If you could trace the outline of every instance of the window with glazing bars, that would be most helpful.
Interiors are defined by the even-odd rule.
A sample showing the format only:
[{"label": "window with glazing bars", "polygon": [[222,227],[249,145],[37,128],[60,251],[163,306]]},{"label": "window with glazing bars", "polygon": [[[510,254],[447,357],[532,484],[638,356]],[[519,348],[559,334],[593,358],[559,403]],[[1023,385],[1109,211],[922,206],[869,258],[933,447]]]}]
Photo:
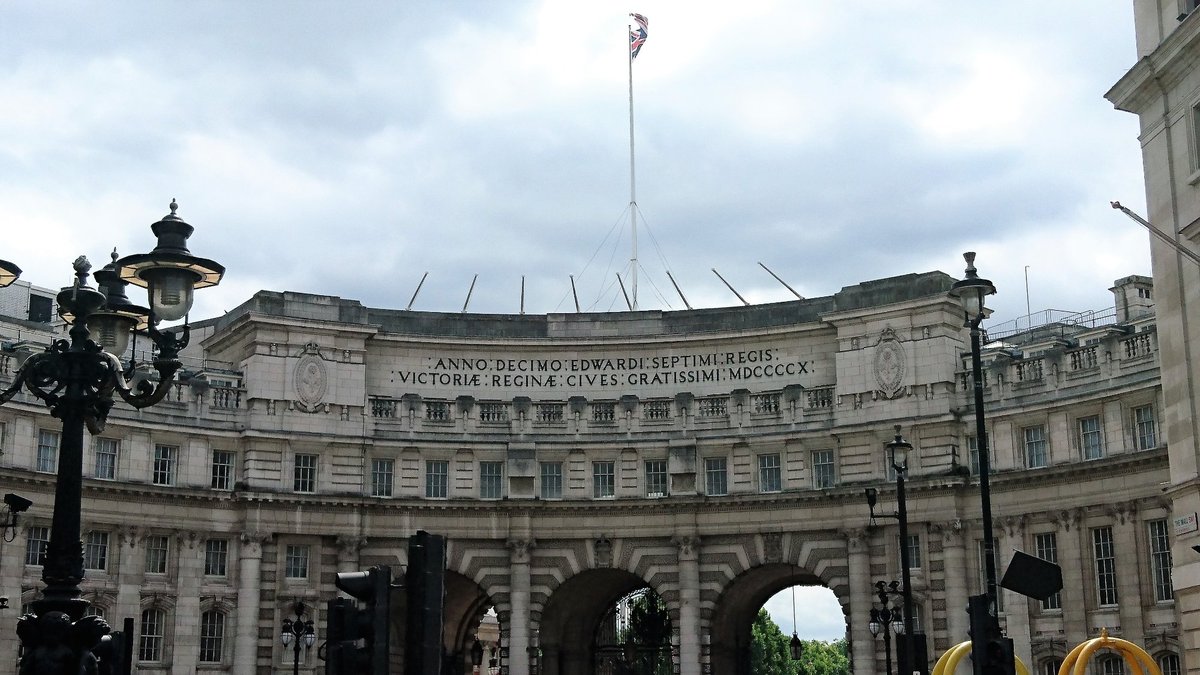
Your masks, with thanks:
[{"label": "window with glazing bars", "polygon": [[228,541],[224,539],[206,539],[205,551],[204,574],[208,576],[226,576],[227,572],[228,548]]},{"label": "window with glazing bars", "polygon": [[152,471],[152,482],[156,485],[173,485],[175,481],[175,469],[178,447],[169,445],[155,444]]},{"label": "window with glazing bars", "polygon": [[759,487],[760,492],[779,492],[782,488],[781,463],[781,456],[777,453],[758,455]]},{"label": "window with glazing bars", "polygon": [[719,496],[728,494],[727,477],[727,460],[724,458],[707,458],[704,460],[705,474],[705,494],[712,496]]},{"label": "window with glazing bars", "polygon": [[667,495],[668,483],[667,464],[666,460],[646,460],[645,465],[646,497],[663,497]]},{"label": "window with glazing bars", "polygon": [[615,496],[615,463],[610,461],[593,462],[593,498],[608,498]]},{"label": "window with glazing bars", "polygon": [[316,488],[317,462],[317,455],[313,454],[296,454],[294,458],[294,473],[293,488],[294,492],[303,493],[310,493],[315,492]]},{"label": "window with glazing bars", "polygon": [[[1035,555],[1039,558],[1052,563],[1058,564],[1056,533],[1052,532],[1035,534]],[[1061,592],[1057,592],[1040,603],[1043,610],[1061,610]]]},{"label": "window with glazing bars", "polygon": [[1099,416],[1091,416],[1078,419],[1079,437],[1079,443],[1083,460],[1090,460],[1102,458],[1104,454],[1102,439],[1102,431]]},{"label": "window with glazing bars", "polygon": [[1155,598],[1155,602],[1169,602],[1173,601],[1172,559],[1166,519],[1148,521],[1148,536],[1150,559]]},{"label": "window with glazing bars", "polygon": [[163,574],[167,573],[168,561],[169,541],[166,536],[154,535],[144,538],[145,560],[145,572],[152,574]]},{"label": "window with glazing bars", "polygon": [[160,609],[152,608],[143,611],[141,615],[139,638],[138,660],[146,662],[157,662],[162,660],[163,654],[165,619],[165,612]]},{"label": "window with glazing bars", "polygon": [[107,569],[107,557],[109,541],[109,536],[107,532],[97,532],[93,531],[86,534],[84,538],[83,555],[84,569],[102,571]]},{"label": "window with glazing bars", "polygon": [[1027,468],[1038,468],[1047,466],[1048,458],[1046,431],[1044,424],[1023,428],[1025,461]]},{"label": "window with glazing bars", "polygon": [[285,551],[285,578],[302,579],[308,577],[309,557],[309,547],[306,545],[287,545]]},{"label": "window with glazing bars", "polygon": [[37,471],[54,473],[57,469],[57,454],[59,446],[60,437],[59,433],[46,430],[39,430],[36,463]]},{"label": "window with glazing bars", "polygon": [[229,451],[215,450],[212,453],[210,488],[220,490],[228,490],[232,488],[233,478],[234,453]]},{"label": "window with glazing bars", "polygon": [[812,453],[812,464],[813,486],[819,489],[830,488],[834,486],[835,480],[834,454],[832,450],[819,450]]},{"label": "window with glazing bars", "polygon": [[26,565],[43,565],[45,560],[49,537],[49,527],[33,526],[27,528],[27,540],[25,562]]},{"label": "window with glazing bars", "polygon": [[1115,571],[1116,563],[1112,527],[1101,527],[1092,529],[1093,554],[1096,578],[1097,602],[1099,606],[1114,606],[1118,604],[1118,595]]},{"label": "window with glazing bars", "polygon": [[487,499],[500,499],[503,495],[503,463],[499,461],[485,461],[479,463],[480,477],[480,498]]},{"label": "window with glazing bars", "polygon": [[444,460],[426,460],[426,485],[425,496],[428,498],[448,498],[448,462]]},{"label": "window with glazing bars", "polygon": [[373,459],[371,467],[371,495],[378,497],[391,497],[393,492],[394,468],[394,460],[390,459]]},{"label": "window with glazing bars", "polygon": [[1156,447],[1156,429],[1153,406],[1143,406],[1132,409],[1135,431],[1135,447],[1139,450],[1146,450]]},{"label": "window with glazing bars", "polygon": [[222,659],[224,630],[225,624],[225,615],[217,610],[208,610],[201,615],[199,662],[204,663],[219,663]]},{"label": "window with glazing bars", "polygon": [[95,478],[111,480],[116,478],[116,470],[119,440],[110,438],[96,437],[94,442],[95,454]]},{"label": "window with glazing bars", "polygon": [[557,462],[542,462],[540,465],[540,495],[542,499],[561,499],[563,487],[562,472],[562,464]]}]

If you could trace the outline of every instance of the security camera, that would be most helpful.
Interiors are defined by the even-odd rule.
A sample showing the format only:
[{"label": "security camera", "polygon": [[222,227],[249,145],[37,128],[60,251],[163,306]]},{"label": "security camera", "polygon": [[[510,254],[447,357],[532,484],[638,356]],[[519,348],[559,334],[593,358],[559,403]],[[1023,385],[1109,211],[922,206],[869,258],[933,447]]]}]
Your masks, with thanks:
[{"label": "security camera", "polygon": [[15,514],[27,511],[32,504],[31,500],[12,493],[6,493],[3,499],[4,503],[8,506],[10,511]]},{"label": "security camera", "polygon": [[0,596],[0,610],[9,608],[9,598],[6,596]]}]

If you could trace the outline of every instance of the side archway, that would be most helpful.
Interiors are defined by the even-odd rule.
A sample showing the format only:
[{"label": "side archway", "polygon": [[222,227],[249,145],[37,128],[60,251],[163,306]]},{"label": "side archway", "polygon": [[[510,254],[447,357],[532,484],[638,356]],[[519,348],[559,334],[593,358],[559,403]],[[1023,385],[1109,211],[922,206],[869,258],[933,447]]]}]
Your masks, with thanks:
[{"label": "side archway", "polygon": [[650,586],[643,578],[624,570],[607,568],[585,570],[568,579],[558,586],[546,604],[541,614],[539,638],[542,675],[591,675],[596,667],[596,636],[604,617],[610,614],[613,606],[632,592]]}]

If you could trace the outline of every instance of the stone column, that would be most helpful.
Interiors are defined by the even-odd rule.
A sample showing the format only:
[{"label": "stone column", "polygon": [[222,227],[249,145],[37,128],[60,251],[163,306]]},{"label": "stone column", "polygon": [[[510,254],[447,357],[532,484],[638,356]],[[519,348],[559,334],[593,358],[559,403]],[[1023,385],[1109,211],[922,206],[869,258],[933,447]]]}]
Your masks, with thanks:
[{"label": "stone column", "polygon": [[[1013,639],[1015,655],[1025,664],[1032,666],[1030,600],[1027,596],[1005,589],[998,589],[1004,596],[1004,608],[1006,619],[1007,636]],[[1008,517],[1003,522],[1002,530],[1005,535],[1004,547],[998,547],[1003,553],[999,561],[997,570],[998,580],[1003,577],[1004,566],[1010,561],[1016,550],[1025,550],[1024,541],[1025,524],[1024,517]]]},{"label": "stone column", "polygon": [[234,648],[234,660],[233,673],[257,673],[258,620],[261,596],[261,587],[262,547],[270,536],[254,532],[243,532],[240,538],[238,592],[238,604],[236,614],[236,634]]},{"label": "stone column", "polygon": [[531,537],[522,539],[510,539],[507,543],[510,550],[510,606],[508,632],[508,675],[529,675],[529,666],[528,649],[531,645],[530,640],[530,571],[531,553],[536,543]]},{"label": "stone column", "polygon": [[969,617],[967,613],[967,599],[972,593],[966,581],[974,576],[968,567],[966,551],[966,539],[961,520],[956,520],[940,525],[943,547],[946,613],[948,637],[951,647],[969,639]]},{"label": "stone column", "polygon": [[1092,637],[1088,632],[1087,607],[1095,605],[1092,587],[1091,577],[1094,572],[1089,554],[1090,544],[1082,524],[1082,509],[1060,511],[1057,516],[1056,546],[1064,584],[1061,593],[1061,603],[1066,644],[1072,647]]},{"label": "stone column", "polygon": [[1139,645],[1145,645],[1145,626],[1142,613],[1143,605],[1141,575],[1122,572],[1133,569],[1146,571],[1145,578],[1153,583],[1149,571],[1151,567],[1148,557],[1148,546],[1139,544],[1138,529],[1137,504],[1131,501],[1114,505],[1110,513],[1114,517],[1113,538],[1117,569],[1118,598],[1120,610],[1121,637]]},{"label": "stone column", "polygon": [[849,623],[850,627],[851,654],[854,675],[875,675],[884,669],[875,666],[875,641],[868,629],[872,604],[872,582],[870,576],[869,545],[865,530],[857,529],[845,532],[847,547],[850,605]]},{"label": "stone column", "polygon": [[111,626],[119,628],[125,617],[132,617],[135,621],[135,626],[139,625],[141,613],[141,590],[144,567],[144,560],[137,554],[141,553],[138,545],[142,537],[142,532],[136,527],[129,526],[118,529],[117,538],[119,548],[117,576],[117,598],[108,615]]},{"label": "stone column", "polygon": [[203,570],[203,548],[200,544],[201,538],[197,532],[180,532],[175,538],[177,554],[177,595],[174,616],[172,675],[192,675],[199,658],[199,636],[200,608],[199,591]]},{"label": "stone column", "polygon": [[700,675],[701,671],[699,560],[699,552],[700,538],[694,535],[679,535],[672,540],[678,546],[679,584],[679,645],[680,675]]}]

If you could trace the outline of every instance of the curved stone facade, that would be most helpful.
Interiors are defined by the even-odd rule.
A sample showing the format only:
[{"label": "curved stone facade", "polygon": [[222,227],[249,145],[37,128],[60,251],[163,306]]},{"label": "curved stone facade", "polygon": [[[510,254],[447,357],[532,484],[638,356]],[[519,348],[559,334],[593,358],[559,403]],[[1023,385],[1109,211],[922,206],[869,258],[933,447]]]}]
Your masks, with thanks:
[{"label": "curved stone facade", "polygon": [[[867,282],[825,298],[747,307],[675,312],[501,316],[377,310],[329,296],[262,292],[226,316],[195,325],[185,378],[167,402],[139,413],[117,406],[104,433],[87,439],[84,508],[86,596],[115,625],[125,616],[142,620],[139,673],[272,673],[291,666],[292,653],[278,644],[278,628],[297,599],[318,608],[335,595],[331,575],[380,563],[405,564],[406,538],[420,528],[449,538],[444,646],[463,667],[479,620],[490,606],[498,613],[506,672],[572,675],[594,672],[596,622],[620,596],[648,584],[667,601],[678,673],[741,673],[752,618],[767,597],[796,583],[828,586],[845,612],[856,674],[881,672],[884,651],[867,629],[874,580],[900,578],[898,532],[892,519],[870,524],[863,489],[876,486],[884,514],[895,506],[882,448],[897,426],[914,445],[908,489],[914,594],[933,657],[967,637],[966,597],[981,586],[979,491],[971,474],[973,431],[961,310],[946,293],[954,279],[929,272]],[[1170,594],[1170,506],[1159,487],[1168,475],[1153,313],[1124,310],[1104,321],[1057,323],[1004,336],[986,352],[988,421],[993,449],[993,503],[1002,567],[1013,549],[1058,556],[1067,583],[1057,608],[1005,592],[1003,620],[1023,660],[1040,670],[1102,626],[1161,655],[1178,655],[1178,617]],[[3,486],[36,502],[0,555],[0,588],[27,603],[39,587],[38,543],[49,525],[57,422],[30,398],[0,407]],[[1,323],[0,384],[10,381],[24,354],[49,337],[34,324]],[[397,596],[392,647],[402,659],[402,596]],[[1117,304],[1150,281],[1134,276],[1116,285]],[[309,652],[300,672],[321,672],[320,662]],[[0,632],[0,648],[16,649],[12,630]]]}]

